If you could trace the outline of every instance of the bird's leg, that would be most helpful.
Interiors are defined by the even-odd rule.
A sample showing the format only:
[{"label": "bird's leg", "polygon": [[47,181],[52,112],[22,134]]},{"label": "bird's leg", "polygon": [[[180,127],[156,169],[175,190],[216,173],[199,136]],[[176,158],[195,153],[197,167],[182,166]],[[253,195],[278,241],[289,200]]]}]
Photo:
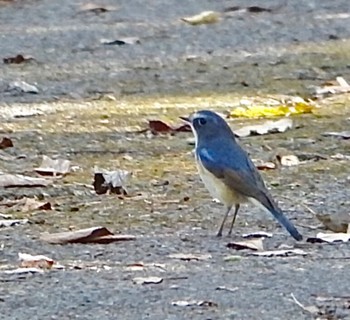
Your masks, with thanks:
[{"label": "bird's leg", "polygon": [[240,207],[240,204],[236,204],[235,206],[235,210],[232,221],[228,235],[231,235],[235,221],[236,217]]},{"label": "bird's leg", "polygon": [[225,213],[224,218],[217,234],[217,237],[221,237],[222,235],[222,233],[225,222],[232,207],[233,206],[229,206],[228,208],[227,206],[227,209]]}]

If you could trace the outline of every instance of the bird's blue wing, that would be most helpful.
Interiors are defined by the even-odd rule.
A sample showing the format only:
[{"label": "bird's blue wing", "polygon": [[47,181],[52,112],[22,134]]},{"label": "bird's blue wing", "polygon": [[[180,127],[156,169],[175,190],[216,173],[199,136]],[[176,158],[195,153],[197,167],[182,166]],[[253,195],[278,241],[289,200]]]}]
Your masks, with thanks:
[{"label": "bird's blue wing", "polygon": [[245,152],[237,145],[240,149],[236,149],[229,148],[226,150],[218,150],[217,147],[215,153],[205,148],[201,148],[197,151],[197,155],[204,167],[231,188],[236,191],[248,197],[253,197],[260,201],[264,199],[268,193],[263,181],[259,173]]},{"label": "bird's blue wing", "polygon": [[[242,149],[238,151],[244,153],[234,155],[227,153],[231,151],[226,150],[225,152],[226,158],[223,154],[211,153],[207,148],[202,148],[197,151],[197,156],[204,167],[222,181],[230,188],[239,193],[249,198],[253,198],[257,200],[267,209],[268,209],[281,225],[285,227],[296,240],[301,240],[302,236],[284,214],[274,201],[264,184],[262,178],[252,162]],[[232,163],[227,161],[227,160],[234,162]],[[234,163],[235,159],[238,161]]]}]

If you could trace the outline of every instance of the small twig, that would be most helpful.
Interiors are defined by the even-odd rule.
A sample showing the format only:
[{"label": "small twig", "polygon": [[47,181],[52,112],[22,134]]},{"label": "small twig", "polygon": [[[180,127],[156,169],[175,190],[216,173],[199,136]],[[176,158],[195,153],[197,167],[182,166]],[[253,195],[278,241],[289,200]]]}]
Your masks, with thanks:
[{"label": "small twig", "polygon": [[301,308],[306,311],[304,305],[301,304],[296,298],[292,292],[291,295],[291,296],[294,302]]},{"label": "small twig", "polygon": [[315,217],[319,214],[316,212],[308,206],[306,204],[302,203],[299,203],[310,212],[311,212]]}]

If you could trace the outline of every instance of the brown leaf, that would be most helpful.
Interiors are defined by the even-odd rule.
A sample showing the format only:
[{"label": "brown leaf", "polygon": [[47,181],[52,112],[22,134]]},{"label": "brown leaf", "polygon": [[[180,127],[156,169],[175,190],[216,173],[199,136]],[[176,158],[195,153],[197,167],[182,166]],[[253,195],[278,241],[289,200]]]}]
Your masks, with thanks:
[{"label": "brown leaf", "polygon": [[59,159],[52,159],[49,157],[45,155],[43,155],[42,163],[41,164],[39,168],[34,169],[38,174],[48,176],[60,176],[68,174],[70,171],[70,162],[69,160]]},{"label": "brown leaf", "polygon": [[27,176],[10,174],[0,173],[0,187],[6,188],[23,187],[43,187],[48,185],[51,184],[51,181],[42,178],[38,178]]},{"label": "brown leaf", "polygon": [[192,131],[190,126],[188,124],[180,125],[177,127],[173,127],[169,125],[162,121],[158,120],[149,120],[149,128],[152,134],[166,133],[185,132],[190,132]]},{"label": "brown leaf", "polygon": [[19,55],[13,57],[9,57],[3,58],[3,62],[6,64],[20,64],[24,62],[27,62],[35,59],[31,56],[28,56],[20,54],[17,54]]},{"label": "brown leaf", "polygon": [[230,248],[237,250],[243,250],[247,249],[255,251],[262,251],[263,249],[263,239],[261,238],[257,238],[259,239],[245,240],[247,241],[232,242],[228,243],[227,247]]},{"label": "brown leaf", "polygon": [[12,140],[10,138],[4,137],[0,143],[0,149],[4,149],[9,148],[14,146]]},{"label": "brown leaf", "polygon": [[73,231],[64,232],[51,234],[43,234],[40,239],[52,244],[82,243],[94,243],[107,244],[113,242],[136,240],[136,237],[132,235],[115,235],[106,228],[104,227],[94,227],[90,228]]},{"label": "brown leaf", "polygon": [[149,128],[153,134],[164,133],[168,133],[173,132],[173,129],[168,125],[162,121],[158,120],[149,120]]},{"label": "brown leaf", "polygon": [[343,212],[344,213],[323,214],[315,214],[317,219],[322,222],[322,223],[328,230],[339,233],[347,233],[349,228],[350,222],[350,214]]},{"label": "brown leaf", "polygon": [[180,253],[176,253],[174,254],[170,254],[169,257],[170,258],[183,260],[187,261],[194,260],[200,261],[201,260],[207,260],[212,258],[213,257],[209,254],[193,254],[189,253],[189,254]]},{"label": "brown leaf", "polygon": [[24,198],[22,202],[23,203],[23,207],[21,209],[22,212],[27,212],[37,210],[52,210],[51,204],[50,202],[40,201],[37,200],[32,198]]}]

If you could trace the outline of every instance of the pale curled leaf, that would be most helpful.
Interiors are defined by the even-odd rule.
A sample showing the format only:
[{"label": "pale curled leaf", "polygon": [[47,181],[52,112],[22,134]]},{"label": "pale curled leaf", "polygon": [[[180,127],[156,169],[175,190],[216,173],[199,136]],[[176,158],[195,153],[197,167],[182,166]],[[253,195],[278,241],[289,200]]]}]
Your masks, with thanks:
[{"label": "pale curled leaf", "polygon": [[252,135],[262,135],[270,133],[280,133],[292,128],[293,124],[292,120],[288,118],[284,118],[277,121],[272,121],[270,120],[258,125],[249,125],[234,131],[235,134],[240,137],[244,137]]},{"label": "pale curled leaf", "polygon": [[216,303],[211,301],[203,300],[177,300],[170,303],[174,306],[184,307],[189,306],[199,306],[212,307],[216,307],[219,305]]},{"label": "pale curled leaf", "polygon": [[64,175],[68,174],[70,170],[70,162],[69,160],[61,159],[52,159],[49,157],[43,154],[42,159],[43,157],[40,167],[34,169],[38,174],[43,175],[57,176]]},{"label": "pale curled leaf", "polygon": [[6,188],[23,187],[44,187],[52,183],[51,181],[41,178],[37,178],[28,176],[18,175],[12,174],[0,173],[0,187]]},{"label": "pale curled leaf", "polygon": [[220,19],[220,13],[213,11],[205,11],[196,15],[188,17],[181,18],[181,20],[191,25],[211,24],[214,23],[218,22]]},{"label": "pale curled leaf", "polygon": [[258,232],[254,232],[243,234],[242,237],[245,238],[270,238],[274,235],[273,234],[268,232],[262,231],[256,231]]},{"label": "pale curled leaf", "polygon": [[228,243],[227,247],[230,248],[237,250],[243,250],[247,249],[255,251],[260,251],[264,250],[263,245],[263,241],[262,237],[257,239],[248,240],[244,241],[232,242]]},{"label": "pale curled leaf", "polygon": [[128,241],[137,239],[136,237],[131,235],[115,235],[106,228],[104,227],[91,227],[93,228],[82,229],[78,230],[59,233],[49,234],[42,234],[40,238],[42,240],[52,244],[80,243],[96,243],[107,244],[113,242]]},{"label": "pale curled leaf", "polygon": [[132,173],[126,170],[118,169],[119,170],[110,171],[102,169],[95,167],[94,170],[94,180],[93,184],[96,194],[104,194],[108,192],[123,195],[127,195],[126,185],[130,178]]},{"label": "pale curled leaf", "polygon": [[28,212],[38,210],[52,210],[51,202],[39,201],[37,199],[29,198],[23,198],[25,199],[21,199],[19,205],[22,205],[21,211],[24,212]]},{"label": "pale curled leaf", "polygon": [[212,258],[213,257],[209,254],[195,254],[187,253],[189,254],[181,253],[176,253],[174,254],[170,254],[169,257],[170,258],[183,260],[187,261],[194,260],[200,261],[198,260],[207,260]]},{"label": "pale curled leaf", "polygon": [[30,274],[39,273],[44,273],[44,271],[43,270],[39,268],[34,268],[35,267],[31,268],[18,268],[10,270],[7,270],[3,271],[3,273],[11,275],[13,274],[20,275]]},{"label": "pale curled leaf", "polygon": [[163,280],[163,278],[159,277],[135,277],[133,280],[134,283],[137,284],[158,284],[162,282]]},{"label": "pale curled leaf", "polygon": [[14,81],[8,84],[8,91],[17,91],[26,93],[37,94],[39,93],[39,91],[37,87],[28,83],[24,81]]},{"label": "pale curled leaf", "polygon": [[317,237],[311,237],[307,239],[307,242],[312,242],[310,243],[319,242],[325,242],[329,243],[342,242],[348,242],[350,239],[350,233],[319,233],[315,236]]},{"label": "pale curled leaf", "polygon": [[322,134],[322,135],[326,137],[330,136],[337,137],[347,140],[345,139],[350,139],[350,131],[342,131],[340,132],[326,132]]},{"label": "pale curled leaf", "polygon": [[265,251],[257,252],[253,252],[250,254],[256,256],[271,257],[285,257],[295,255],[299,255],[304,256],[308,254],[308,253],[303,250],[299,249],[287,249],[283,250],[279,250]]},{"label": "pale curled leaf", "polygon": [[34,268],[47,269],[51,269],[55,261],[54,260],[43,255],[32,255],[24,253],[18,253],[18,255],[20,262],[20,267],[27,268]]},{"label": "pale curled leaf", "polygon": [[219,290],[231,292],[235,292],[240,288],[236,287],[232,288],[224,286],[220,286],[218,287],[214,290]]},{"label": "pale curled leaf", "polygon": [[285,155],[280,157],[280,162],[282,166],[286,166],[290,167],[291,166],[295,166],[300,164],[300,162],[297,156],[293,155]]},{"label": "pale curled leaf", "polygon": [[27,223],[30,221],[27,219],[7,219],[5,220],[0,220],[0,227],[11,227],[17,225],[22,225]]}]

